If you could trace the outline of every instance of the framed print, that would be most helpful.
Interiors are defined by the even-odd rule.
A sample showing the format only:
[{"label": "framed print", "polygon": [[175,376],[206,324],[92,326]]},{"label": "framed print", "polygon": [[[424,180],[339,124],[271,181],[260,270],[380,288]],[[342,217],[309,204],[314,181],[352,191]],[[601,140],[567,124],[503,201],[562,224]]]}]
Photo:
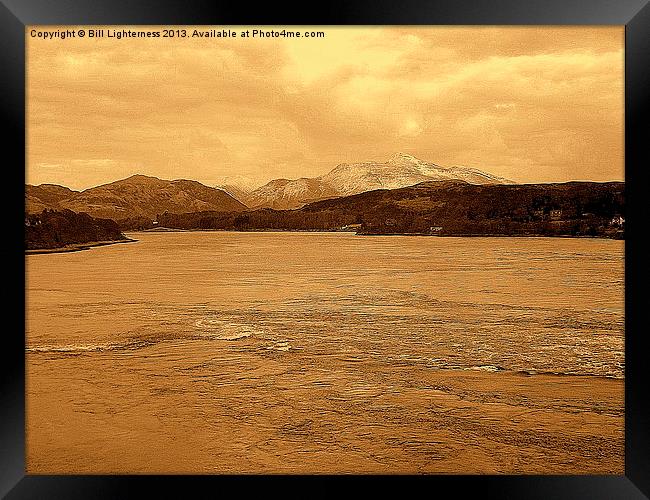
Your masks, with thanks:
[{"label": "framed print", "polygon": [[517,498],[645,498],[650,493],[646,401],[642,394],[642,247],[636,243],[645,224],[643,122],[647,109],[650,7],[644,2],[500,2],[323,5],[316,13],[265,7],[252,13],[245,5],[163,2],[159,4],[83,2],[4,2],[2,12],[4,111],[10,155],[5,258],[12,277],[5,290],[8,318],[3,383],[2,494],[10,498],[176,496],[193,488],[272,486],[277,480],[342,486],[353,479],[366,486],[448,488],[458,493]]}]

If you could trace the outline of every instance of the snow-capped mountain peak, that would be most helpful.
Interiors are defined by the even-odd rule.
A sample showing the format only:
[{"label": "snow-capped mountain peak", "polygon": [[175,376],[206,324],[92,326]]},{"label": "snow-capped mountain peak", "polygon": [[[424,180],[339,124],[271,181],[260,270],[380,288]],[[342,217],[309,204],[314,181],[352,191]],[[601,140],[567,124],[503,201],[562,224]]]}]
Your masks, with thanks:
[{"label": "snow-capped mountain peak", "polygon": [[332,197],[347,196],[377,189],[393,189],[411,186],[422,182],[436,181],[460,180],[473,184],[511,183],[509,181],[474,169],[462,167],[443,167],[433,163],[429,163],[409,154],[399,152],[392,155],[384,162],[371,161],[356,163],[341,163],[326,174],[312,179],[301,179],[286,181],[280,184],[273,181],[253,191],[248,199],[248,207],[297,208],[309,202]]}]

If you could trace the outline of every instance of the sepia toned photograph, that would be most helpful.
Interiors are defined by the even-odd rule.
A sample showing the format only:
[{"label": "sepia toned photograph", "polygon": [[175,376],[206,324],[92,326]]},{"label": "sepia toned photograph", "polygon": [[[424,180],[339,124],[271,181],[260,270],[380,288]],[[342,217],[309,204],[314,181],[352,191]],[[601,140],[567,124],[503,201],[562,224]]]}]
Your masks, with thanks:
[{"label": "sepia toned photograph", "polygon": [[624,26],[70,26],[26,25],[25,314],[25,457],[27,474],[567,474],[618,475],[625,474],[625,283]]}]

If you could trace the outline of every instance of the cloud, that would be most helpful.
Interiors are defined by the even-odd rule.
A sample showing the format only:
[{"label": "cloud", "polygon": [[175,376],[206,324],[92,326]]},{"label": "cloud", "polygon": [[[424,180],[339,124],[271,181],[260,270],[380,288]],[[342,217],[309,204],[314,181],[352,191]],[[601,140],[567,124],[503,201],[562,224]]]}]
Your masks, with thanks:
[{"label": "cloud", "polygon": [[[442,164],[465,164],[523,182],[581,179],[606,180],[623,178],[623,28],[617,27],[491,27],[357,28],[325,28],[326,39],[204,39],[56,40],[28,39],[28,178],[36,182],[57,182],[72,186],[93,185],[138,172],[165,178],[192,178],[211,184],[224,177],[242,175],[262,182],[277,177],[319,176],[339,163],[384,158],[396,151],[407,151],[423,159]],[[64,165],[57,170],[46,165]]]}]

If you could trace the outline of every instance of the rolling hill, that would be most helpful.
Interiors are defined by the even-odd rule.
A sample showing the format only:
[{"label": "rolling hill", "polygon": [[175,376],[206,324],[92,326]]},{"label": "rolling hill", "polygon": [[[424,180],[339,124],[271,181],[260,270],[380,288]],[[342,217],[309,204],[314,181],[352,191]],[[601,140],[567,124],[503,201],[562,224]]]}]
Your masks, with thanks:
[{"label": "rolling hill", "polygon": [[186,180],[165,180],[142,175],[135,175],[125,179],[80,191],[73,191],[65,187],[53,185],[26,186],[26,213],[39,213],[46,208],[58,210],[68,209],[78,213],[84,212],[96,218],[106,218],[118,221],[122,219],[139,218],[155,219],[156,215],[167,211],[179,213],[207,210],[216,211],[246,211],[246,206],[222,190],[206,186],[196,181]]},{"label": "rolling hill", "polygon": [[108,219],[94,218],[84,213],[76,213],[70,210],[53,211],[48,208],[37,214],[28,214],[25,218],[25,250],[59,249],[71,245],[100,242],[129,241],[127,237],[123,234],[115,221]]}]

